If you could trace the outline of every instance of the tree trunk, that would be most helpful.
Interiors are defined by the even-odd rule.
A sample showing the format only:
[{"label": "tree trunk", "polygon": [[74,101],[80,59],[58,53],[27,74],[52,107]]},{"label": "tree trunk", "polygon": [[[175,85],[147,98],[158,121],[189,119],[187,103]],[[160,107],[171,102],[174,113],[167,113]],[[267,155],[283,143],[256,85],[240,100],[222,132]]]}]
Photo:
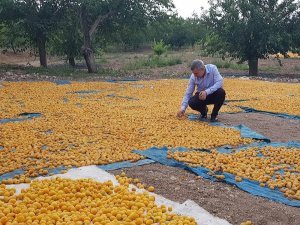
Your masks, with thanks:
[{"label": "tree trunk", "polygon": [[257,76],[258,74],[258,58],[253,58],[255,59],[249,59],[248,61],[249,71],[249,75],[252,76]]},{"label": "tree trunk", "polygon": [[75,67],[76,63],[75,62],[75,58],[73,56],[69,56],[68,58],[69,62],[69,65],[73,67]]},{"label": "tree trunk", "polygon": [[82,45],[81,51],[83,55],[86,62],[86,63],[88,70],[89,73],[95,73],[97,72],[97,68],[95,60],[95,57],[93,52],[91,48],[89,48],[84,45],[83,47]]},{"label": "tree trunk", "polygon": [[13,43],[12,40],[10,44],[11,44],[11,47],[15,55],[17,53]]},{"label": "tree trunk", "polygon": [[43,34],[39,34],[38,36],[37,34],[37,41],[39,53],[40,63],[41,66],[46,68],[47,66],[46,48],[46,38]]},{"label": "tree trunk", "polygon": [[97,67],[95,61],[95,57],[92,49],[91,38],[89,30],[88,19],[87,10],[84,4],[81,8],[81,24],[84,36],[84,43],[82,47],[81,48],[81,53],[83,54],[88,70],[89,73],[96,73],[97,71]]},{"label": "tree trunk", "polygon": [[92,25],[90,26],[89,27],[88,19],[88,15],[87,8],[85,4],[82,4],[81,9],[81,26],[83,31],[84,39],[84,44],[81,48],[81,51],[85,59],[89,74],[90,73],[95,73],[97,70],[94,53],[92,47],[92,43],[91,39],[92,35],[96,32],[98,26],[103,23],[106,19],[115,14],[115,12],[111,11],[110,11],[104,15],[99,15]]}]

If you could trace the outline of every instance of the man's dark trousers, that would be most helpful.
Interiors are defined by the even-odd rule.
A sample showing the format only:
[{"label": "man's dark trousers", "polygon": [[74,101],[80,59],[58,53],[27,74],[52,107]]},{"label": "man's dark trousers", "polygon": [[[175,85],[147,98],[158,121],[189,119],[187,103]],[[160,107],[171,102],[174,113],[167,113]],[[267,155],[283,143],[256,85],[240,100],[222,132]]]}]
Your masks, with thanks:
[{"label": "man's dark trousers", "polygon": [[212,104],[214,105],[211,117],[215,117],[217,116],[219,111],[225,100],[225,96],[226,94],[224,89],[222,88],[220,88],[213,93],[207,96],[205,100],[200,100],[199,97],[199,92],[196,92],[194,96],[190,98],[189,103],[188,103],[191,108],[201,113],[201,115],[206,115],[207,113],[206,111],[207,105],[211,105]]}]

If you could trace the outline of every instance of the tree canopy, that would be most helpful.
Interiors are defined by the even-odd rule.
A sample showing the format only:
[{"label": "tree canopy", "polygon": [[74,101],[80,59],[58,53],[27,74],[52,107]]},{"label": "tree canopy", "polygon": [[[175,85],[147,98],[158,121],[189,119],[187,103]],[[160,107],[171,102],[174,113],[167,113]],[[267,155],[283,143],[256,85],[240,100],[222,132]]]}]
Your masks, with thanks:
[{"label": "tree canopy", "polygon": [[94,72],[98,69],[95,62],[94,51],[92,45],[92,38],[97,30],[100,30],[99,34],[108,32],[113,34],[116,31],[124,30],[124,27],[134,28],[139,31],[141,28],[162,15],[167,13],[173,6],[172,1],[168,0],[106,0],[102,1],[92,0],[80,0],[80,14],[83,37],[83,46],[80,48],[85,59],[89,72]]},{"label": "tree canopy", "polygon": [[280,53],[286,54],[292,45],[295,26],[296,14],[299,13],[299,2],[292,0],[211,0],[208,14],[203,16],[205,21],[212,32],[210,36],[212,44],[217,44],[218,48],[212,48],[213,51],[220,51],[229,55],[242,61],[248,61],[250,75],[257,75],[258,69],[258,58],[267,58],[269,54]]},{"label": "tree canopy", "polygon": [[38,47],[41,66],[47,67],[46,50],[46,42],[49,35],[55,28],[59,21],[63,18],[64,12],[71,0],[45,0],[41,1],[27,0],[5,0],[1,5],[1,11],[5,13],[1,17],[2,20],[8,22],[14,21],[16,23],[20,24],[24,29],[29,39]]}]

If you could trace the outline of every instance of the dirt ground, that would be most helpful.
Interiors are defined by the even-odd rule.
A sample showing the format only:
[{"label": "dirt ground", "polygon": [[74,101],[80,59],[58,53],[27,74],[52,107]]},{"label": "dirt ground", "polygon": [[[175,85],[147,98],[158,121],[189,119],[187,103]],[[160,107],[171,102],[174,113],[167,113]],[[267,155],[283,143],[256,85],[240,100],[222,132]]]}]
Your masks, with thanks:
[{"label": "dirt ground", "polygon": [[[139,167],[113,171],[114,174],[118,174],[122,171],[125,171],[129,177],[138,178],[142,182],[148,185],[152,185],[156,188],[155,192],[165,197],[182,203],[189,198],[214,215],[227,220],[231,223],[235,225],[247,220],[251,220],[256,225],[300,225],[300,209],[271,201],[265,198],[253,196],[235,187],[222,182],[214,182],[202,178],[190,172],[178,168],[170,167],[156,163]],[[228,125],[236,125],[241,123],[268,137],[273,141],[280,141],[284,142],[291,141],[300,141],[300,120],[291,120],[255,113],[240,113],[238,114],[223,114],[218,117],[222,122]]]},{"label": "dirt ground", "polygon": [[221,114],[219,117],[220,121],[226,125],[234,125],[243,124],[254,130],[259,133],[267,137],[273,142],[280,142],[295,141],[300,142],[300,120],[286,119],[274,116],[264,114],[256,113],[239,113],[237,114]]}]

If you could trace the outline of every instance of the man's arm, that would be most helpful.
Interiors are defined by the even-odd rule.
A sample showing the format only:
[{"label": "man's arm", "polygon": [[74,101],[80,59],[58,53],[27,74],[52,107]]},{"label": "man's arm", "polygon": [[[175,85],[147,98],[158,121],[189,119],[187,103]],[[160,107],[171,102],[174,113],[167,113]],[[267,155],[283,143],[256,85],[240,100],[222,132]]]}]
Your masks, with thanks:
[{"label": "man's arm", "polygon": [[217,90],[223,86],[223,79],[218,70],[216,66],[213,66],[212,71],[212,73],[214,81],[214,85],[210,87],[205,90],[206,94],[209,95],[213,93]]},{"label": "man's arm", "polygon": [[182,103],[180,112],[181,110],[183,113],[186,109],[188,105],[189,100],[191,97],[194,91],[195,87],[195,80],[193,75],[191,75],[188,86],[187,87]]}]

